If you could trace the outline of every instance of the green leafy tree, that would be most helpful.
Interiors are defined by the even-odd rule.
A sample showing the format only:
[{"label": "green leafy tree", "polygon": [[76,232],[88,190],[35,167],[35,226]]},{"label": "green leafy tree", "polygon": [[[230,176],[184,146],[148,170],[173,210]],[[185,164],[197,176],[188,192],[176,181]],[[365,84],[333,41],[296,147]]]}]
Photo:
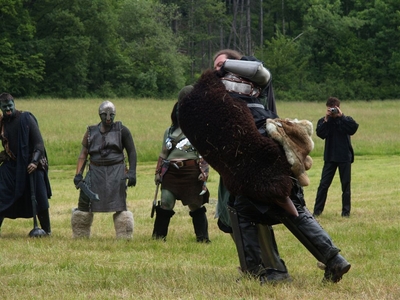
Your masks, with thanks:
[{"label": "green leafy tree", "polygon": [[8,92],[16,96],[21,96],[33,94],[37,91],[37,86],[43,79],[43,75],[44,63],[42,55],[38,52],[35,42],[35,27],[31,19],[28,11],[24,6],[24,1],[20,0],[1,0],[0,9],[0,90]]},{"label": "green leafy tree", "polygon": [[176,9],[176,7],[149,1],[125,0],[120,11],[118,32],[121,38],[122,48],[123,53],[126,58],[131,74],[126,79],[133,88],[134,96],[156,97],[154,96],[164,97],[176,92],[186,84],[184,75],[184,71],[189,65],[189,61],[184,55],[179,52],[181,41],[172,31],[171,26],[172,15]]},{"label": "green leafy tree", "polygon": [[301,43],[297,40],[286,37],[278,31],[276,35],[271,42],[266,41],[266,51],[260,54],[256,52],[256,56],[262,60],[264,64],[271,72],[273,80],[273,86],[277,96],[284,99],[292,99],[299,100],[299,94],[294,92],[300,90],[301,90],[307,79],[307,67],[308,57],[304,56],[301,50]]},{"label": "green leafy tree", "polygon": [[[350,13],[364,21],[364,26],[358,31],[359,37],[364,43],[365,47],[361,50],[364,56],[367,55],[368,66],[371,90],[371,94],[373,98],[398,98],[400,94],[400,73],[398,72],[400,65],[400,2],[395,0],[391,0],[361,1],[359,0],[355,2],[355,10]],[[365,78],[368,78],[366,73]]]},{"label": "green leafy tree", "polygon": [[46,60],[46,78],[42,89],[42,93],[66,97],[82,97],[88,94],[106,96],[111,96],[110,87],[112,87],[116,68],[119,62],[118,40],[116,29],[117,4],[111,0],[73,0],[69,1],[57,0],[50,1],[46,0],[33,2],[31,11],[37,23],[37,32],[39,48]]},{"label": "green leafy tree", "polygon": [[[360,52],[360,48],[364,45],[357,40],[357,29],[363,25],[363,21],[355,17],[348,16],[344,16],[341,9],[342,7],[340,1],[314,0],[314,4],[307,9],[307,13],[304,17],[304,36],[301,36],[302,48],[311,54],[308,65],[309,75],[309,82],[316,83],[308,88],[318,91],[315,87],[316,84],[321,85],[324,99],[327,95],[335,95],[342,98],[349,98],[354,97],[354,92],[348,83],[353,81],[362,80],[363,74],[357,71],[362,64],[355,54]],[[321,98],[321,95],[317,94],[313,96]]]}]

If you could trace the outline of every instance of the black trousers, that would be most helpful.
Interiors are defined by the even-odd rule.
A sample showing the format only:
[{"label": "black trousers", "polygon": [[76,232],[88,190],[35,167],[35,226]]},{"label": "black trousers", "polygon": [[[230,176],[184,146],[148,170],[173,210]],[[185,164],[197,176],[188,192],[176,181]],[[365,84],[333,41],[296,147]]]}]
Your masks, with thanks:
[{"label": "black trousers", "polygon": [[[243,243],[246,260],[249,270],[257,269],[261,260],[259,254],[261,252],[259,243],[256,239],[256,229],[255,224],[259,223],[271,225],[282,223],[290,223],[291,227],[295,227],[302,237],[298,240],[320,261],[325,263],[341,251],[334,244],[327,233],[307,210],[305,204],[302,187],[295,183],[290,196],[298,212],[299,217],[290,216],[282,208],[275,205],[269,205],[254,201],[244,196],[236,196],[231,206],[237,211],[239,223],[243,237]],[[274,246],[278,254],[276,245]],[[312,249],[308,246],[312,244]]]},{"label": "black trousers", "polygon": [[335,175],[337,169],[339,169],[339,173],[340,177],[342,192],[342,214],[350,214],[351,206],[351,162],[325,162],[323,168],[320,183],[317,192],[314,208],[314,213],[319,214],[324,210],[325,205],[327,198],[328,190],[330,186]]}]

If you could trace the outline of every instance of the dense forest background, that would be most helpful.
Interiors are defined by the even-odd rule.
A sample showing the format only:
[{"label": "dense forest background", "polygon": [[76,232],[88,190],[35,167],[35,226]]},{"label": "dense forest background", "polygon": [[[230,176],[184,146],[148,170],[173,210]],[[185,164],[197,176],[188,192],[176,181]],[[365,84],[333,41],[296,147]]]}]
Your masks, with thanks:
[{"label": "dense forest background", "polygon": [[273,74],[273,83],[277,97],[282,100],[323,100],[332,95],[345,99],[400,99],[400,0],[159,0],[0,0],[0,91],[6,91],[17,97],[141,97],[164,98],[175,96],[181,87],[194,82],[204,69],[212,67],[212,54],[223,48],[233,48],[247,55],[256,55]]}]

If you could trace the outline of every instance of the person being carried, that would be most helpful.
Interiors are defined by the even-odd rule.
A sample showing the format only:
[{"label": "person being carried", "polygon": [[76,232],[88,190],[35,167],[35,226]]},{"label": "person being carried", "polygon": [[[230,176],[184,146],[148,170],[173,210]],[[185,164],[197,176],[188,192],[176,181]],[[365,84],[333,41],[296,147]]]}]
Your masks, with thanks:
[{"label": "person being carried", "polygon": [[[0,118],[0,137],[4,150],[0,154],[0,228],[5,217],[10,219],[35,217],[33,211],[32,194],[36,199],[36,208],[37,214],[41,227],[47,235],[51,235],[51,228],[49,212],[49,200],[52,195],[48,174],[48,163],[47,156],[42,136],[35,116],[29,112],[16,110],[13,97],[8,93],[2,93],[0,96],[0,107],[3,115]],[[31,189],[31,178],[33,181],[33,192]]]},{"label": "person being carried", "polygon": [[321,215],[324,209],[327,198],[328,190],[331,184],[337,169],[339,170],[342,192],[342,208],[341,217],[349,217],[351,209],[351,165],[354,161],[354,153],[350,137],[356,133],[359,126],[352,117],[344,115],[340,107],[340,99],[333,97],[329,97],[326,103],[326,112],[325,116],[318,120],[316,131],[317,136],[325,140],[324,157],[324,165],[322,171],[320,183],[317,191],[313,213],[315,217]]},{"label": "person being carried", "polygon": [[[73,181],[76,188],[80,188],[78,207],[73,210],[71,218],[72,233],[74,238],[85,237],[90,237],[94,212],[114,212],[113,219],[117,238],[127,239],[131,239],[133,235],[134,220],[132,212],[128,211],[126,200],[127,196],[126,187],[136,186],[136,173],[137,157],[134,142],[130,130],[119,121],[115,122],[116,109],[113,103],[109,101],[104,101],[99,107],[98,111],[101,121],[98,125],[88,126],[83,138],[81,151],[77,161],[76,174]],[[83,173],[89,156],[89,169],[84,179]],[[126,151],[128,158],[129,168],[126,166],[125,161],[124,151]],[[97,197],[90,196],[95,194]]]},{"label": "person being carried", "polygon": [[[325,266],[324,281],[339,282],[351,266],[340,253],[340,249],[336,247],[328,234],[319,224],[308,211],[305,205],[303,189],[293,175],[282,146],[269,137],[266,131],[266,119],[275,117],[261,105],[255,97],[270,79],[270,75],[261,62],[252,57],[230,58],[231,49],[218,52],[214,57],[214,71],[206,70],[195,85],[193,91],[180,102],[179,111],[179,122],[184,133],[207,161],[220,175],[231,196],[227,205],[231,223],[232,232],[236,246],[242,271],[259,279],[261,283],[288,279],[288,273],[285,265],[280,258],[276,245],[271,246],[271,238],[267,237],[267,243],[262,242],[267,235],[271,236],[271,230],[264,230],[263,226],[283,223],[310,252],[315,258]],[[275,279],[269,279],[270,272],[278,271],[283,275]],[[272,248],[273,253],[266,252]]]},{"label": "person being carried", "polygon": [[[155,177],[155,181],[156,185],[161,184],[161,201],[160,205],[156,207],[156,216],[152,235],[153,239],[160,239],[165,241],[168,233],[168,228],[172,217],[175,213],[173,209],[177,200],[181,200],[183,205],[189,207],[189,214],[192,218],[192,221],[197,242],[209,243],[208,223],[205,204],[209,202],[209,192],[205,185],[209,172],[209,168],[208,164],[200,155],[183,133],[178,123],[178,102],[174,106],[171,113],[171,126],[164,132],[162,147],[156,168]],[[186,86],[179,92],[178,101],[190,92],[193,86]]]}]

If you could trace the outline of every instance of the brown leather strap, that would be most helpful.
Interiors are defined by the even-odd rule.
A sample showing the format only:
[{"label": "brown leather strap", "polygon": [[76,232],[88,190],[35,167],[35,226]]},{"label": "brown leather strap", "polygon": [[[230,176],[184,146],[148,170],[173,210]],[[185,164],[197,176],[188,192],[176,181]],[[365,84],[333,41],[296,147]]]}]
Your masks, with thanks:
[{"label": "brown leather strap", "polygon": [[186,160],[182,161],[172,161],[169,163],[174,164],[178,167],[189,166],[196,166],[198,164],[197,160]]}]

